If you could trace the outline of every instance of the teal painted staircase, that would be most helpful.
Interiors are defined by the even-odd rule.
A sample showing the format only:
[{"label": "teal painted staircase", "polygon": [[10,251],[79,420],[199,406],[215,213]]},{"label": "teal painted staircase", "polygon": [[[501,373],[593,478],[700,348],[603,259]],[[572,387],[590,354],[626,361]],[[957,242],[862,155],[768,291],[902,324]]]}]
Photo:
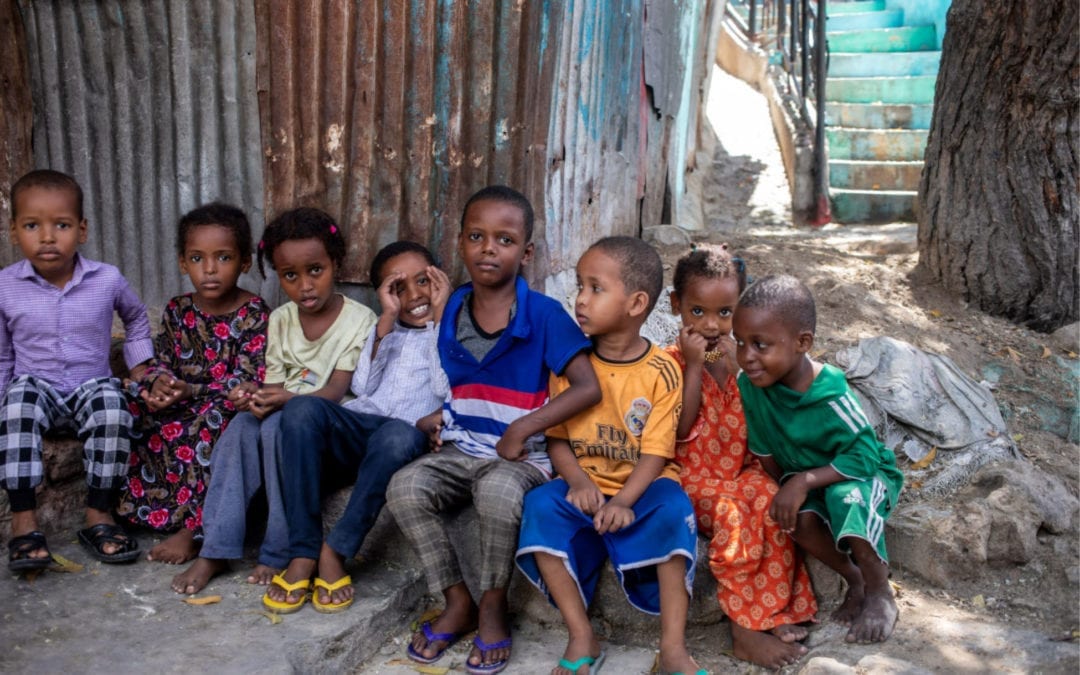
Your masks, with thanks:
[{"label": "teal painted staircase", "polygon": [[917,193],[932,113],[936,78],[940,59],[935,25],[905,25],[904,9],[887,7],[886,0],[829,1],[826,5],[829,66],[826,87],[826,131],[833,221],[844,223],[878,223],[916,220]]}]

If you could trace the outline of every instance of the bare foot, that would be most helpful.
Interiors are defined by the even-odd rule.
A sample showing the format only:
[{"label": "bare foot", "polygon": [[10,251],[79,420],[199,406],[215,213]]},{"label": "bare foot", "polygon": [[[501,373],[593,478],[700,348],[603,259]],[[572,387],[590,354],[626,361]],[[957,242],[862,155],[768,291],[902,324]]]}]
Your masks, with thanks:
[{"label": "bare foot", "polygon": [[845,626],[851,626],[859,614],[863,604],[864,594],[864,588],[861,583],[857,584],[849,583],[848,591],[842,604],[832,613],[831,618],[838,623]]},{"label": "bare foot", "polygon": [[[318,576],[324,581],[331,585],[347,575],[344,565],[344,558],[333,550],[324,542],[321,549],[318,564]],[[318,602],[323,605],[338,605],[346,603],[353,598],[355,591],[353,585],[349,584],[335,590],[328,596],[325,588],[318,588],[316,592],[318,596]]]},{"label": "bare foot", "polygon": [[692,675],[697,673],[702,669],[690,655],[684,643],[667,646],[660,644],[660,671],[663,673],[683,673],[688,675]]},{"label": "bare foot", "polygon": [[259,563],[253,569],[245,581],[250,584],[266,586],[270,584],[273,577],[281,571],[280,569]]},{"label": "bare foot", "polygon": [[805,627],[795,624],[787,624],[774,627],[770,632],[782,641],[786,643],[798,642],[804,639],[808,636],[809,632]]},{"label": "bare foot", "polygon": [[890,588],[868,592],[863,601],[861,611],[855,619],[845,639],[849,642],[868,643],[883,642],[891,635],[898,617],[898,610]]},{"label": "bare foot", "polygon": [[[431,632],[437,634],[441,633],[459,635],[470,632],[476,628],[478,611],[464,582],[445,589],[446,608],[430,625]],[[432,659],[449,644],[449,640],[436,640],[428,641],[423,631],[418,631],[412,636],[411,644],[412,650],[426,659]]]},{"label": "bare foot", "polygon": [[754,631],[740,626],[732,621],[731,626],[732,630],[733,650],[735,657],[771,669],[778,669],[796,663],[808,650],[804,645],[792,641],[786,642],[780,637],[770,632]]},{"label": "bare foot", "polygon": [[[491,589],[484,592],[479,602],[479,625],[477,638],[488,646],[502,643],[510,638],[510,629],[508,623],[508,609],[505,589]],[[494,664],[510,659],[512,647],[508,645],[483,651],[474,643],[467,662],[474,666]]]},{"label": "bare foot", "polygon": [[[563,655],[563,660],[573,663],[587,656],[598,658],[602,652],[601,646],[594,636],[590,638],[578,638],[572,635],[569,640]],[[575,672],[560,665],[552,670],[552,675],[588,675],[590,668],[589,663],[582,663]]]},{"label": "bare foot", "polygon": [[[317,560],[305,558],[294,558],[282,574],[285,581],[291,584],[304,580],[310,580],[316,570]],[[307,593],[307,589],[298,589],[290,593],[275,583],[269,583],[266,594],[271,599],[277,602],[292,604],[298,602],[301,596]]]},{"label": "bare foot", "polygon": [[194,532],[185,528],[183,528],[152,548],[148,555],[146,560],[162,562],[168,564],[182,564],[191,560],[197,556],[199,547],[194,538]]},{"label": "bare foot", "polygon": [[191,595],[203,590],[213,577],[228,570],[228,561],[221,559],[211,559],[198,557],[186,570],[174,576],[171,583],[171,588],[177,593]]}]

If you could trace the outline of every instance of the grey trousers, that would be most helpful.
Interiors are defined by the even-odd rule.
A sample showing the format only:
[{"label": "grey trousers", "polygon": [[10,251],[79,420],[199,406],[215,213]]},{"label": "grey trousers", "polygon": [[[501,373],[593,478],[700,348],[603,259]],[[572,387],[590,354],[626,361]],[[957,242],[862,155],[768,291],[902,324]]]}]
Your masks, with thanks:
[{"label": "grey trousers", "polygon": [[450,444],[438,452],[423,456],[397,472],[389,484],[386,505],[418,554],[430,591],[437,593],[463,580],[459,564],[445,529],[441,514],[458,510],[472,502],[476,509],[480,526],[479,532],[481,556],[480,590],[504,589],[508,586],[516,550],[524,496],[527,491],[548,480],[543,471],[529,464],[504,460],[500,458],[488,459],[471,457]]}]

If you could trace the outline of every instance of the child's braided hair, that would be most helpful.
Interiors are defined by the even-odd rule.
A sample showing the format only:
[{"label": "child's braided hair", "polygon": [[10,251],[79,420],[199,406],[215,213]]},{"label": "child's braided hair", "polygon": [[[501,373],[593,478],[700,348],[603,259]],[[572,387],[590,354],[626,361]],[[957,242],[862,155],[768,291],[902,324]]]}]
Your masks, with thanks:
[{"label": "child's braided hair", "polygon": [[219,202],[213,202],[195,208],[182,216],[179,222],[176,240],[177,253],[183,258],[189,234],[195,227],[214,225],[222,227],[232,232],[241,260],[249,261],[252,254],[252,236],[248,218],[242,210],[232,205]]},{"label": "child's braided hair", "polygon": [[733,276],[737,277],[740,295],[747,285],[747,278],[744,260],[740,258],[732,256],[726,243],[718,245],[706,244],[696,244],[692,246],[691,251],[680,258],[677,262],[673,278],[673,286],[676,296],[682,296],[690,279],[694,277],[709,279],[727,278]]},{"label": "child's braided hair", "polygon": [[273,253],[280,244],[288,240],[318,239],[322,242],[336,269],[340,269],[344,262],[346,251],[346,244],[342,232],[330,215],[320,209],[308,207],[301,207],[284,212],[277,217],[266,227],[259,245],[258,267],[262,276],[266,278],[264,260],[273,270]]}]

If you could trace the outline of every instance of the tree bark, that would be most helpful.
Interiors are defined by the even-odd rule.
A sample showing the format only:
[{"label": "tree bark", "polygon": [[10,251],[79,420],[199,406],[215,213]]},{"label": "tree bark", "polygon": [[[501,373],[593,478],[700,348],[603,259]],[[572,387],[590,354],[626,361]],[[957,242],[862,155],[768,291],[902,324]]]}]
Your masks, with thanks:
[{"label": "tree bark", "polygon": [[1078,319],[1078,172],[1080,44],[1077,0],[954,0],[949,11],[920,193],[923,208],[919,221],[920,264],[950,289],[990,313],[1047,331]]}]

